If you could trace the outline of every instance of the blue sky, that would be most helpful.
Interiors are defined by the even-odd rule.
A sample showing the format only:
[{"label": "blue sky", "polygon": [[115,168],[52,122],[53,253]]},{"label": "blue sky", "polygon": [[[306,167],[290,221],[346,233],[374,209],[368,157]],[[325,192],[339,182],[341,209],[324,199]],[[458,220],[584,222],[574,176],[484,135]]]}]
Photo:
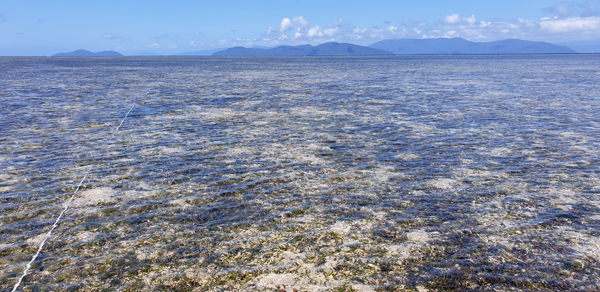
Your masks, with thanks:
[{"label": "blue sky", "polygon": [[474,41],[490,41],[511,38],[566,44],[576,44],[600,47],[600,0],[559,1],[533,0],[474,1],[470,0],[454,1],[423,0],[419,1],[385,0],[356,1],[320,0],[239,1],[235,0],[205,1],[153,1],[105,0],[101,1],[41,0],[0,0],[0,56],[47,55],[83,48],[92,51],[115,50],[127,55],[145,53],[170,54],[236,46],[267,46],[309,44],[314,45],[330,41],[345,42],[367,45],[383,39],[409,38],[461,37]]}]

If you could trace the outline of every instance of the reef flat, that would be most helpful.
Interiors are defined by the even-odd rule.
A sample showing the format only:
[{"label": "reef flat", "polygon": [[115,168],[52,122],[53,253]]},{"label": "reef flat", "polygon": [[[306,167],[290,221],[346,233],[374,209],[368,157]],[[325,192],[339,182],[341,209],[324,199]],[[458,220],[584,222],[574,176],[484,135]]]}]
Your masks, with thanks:
[{"label": "reef flat", "polygon": [[[274,58],[208,58],[194,57],[90,59],[86,58],[0,58],[0,289],[8,291],[14,286],[85,173],[91,172],[18,289],[24,291],[537,291],[600,291],[600,55],[538,55],[534,56],[422,56]],[[113,139],[111,135],[131,105],[132,110]]]}]

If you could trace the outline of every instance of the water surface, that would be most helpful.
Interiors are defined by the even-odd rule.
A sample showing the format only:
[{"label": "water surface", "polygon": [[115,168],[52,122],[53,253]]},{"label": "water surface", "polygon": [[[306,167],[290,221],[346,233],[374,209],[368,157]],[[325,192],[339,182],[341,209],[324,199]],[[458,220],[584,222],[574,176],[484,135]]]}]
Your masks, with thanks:
[{"label": "water surface", "polygon": [[[92,171],[19,289],[26,291],[106,290],[259,291],[273,288],[303,291],[403,291],[446,290],[523,291],[600,290],[600,55],[537,55],[533,56],[453,56],[265,58],[0,58],[0,289],[11,290],[85,173]],[[112,140],[111,135],[132,105],[132,111]]]}]

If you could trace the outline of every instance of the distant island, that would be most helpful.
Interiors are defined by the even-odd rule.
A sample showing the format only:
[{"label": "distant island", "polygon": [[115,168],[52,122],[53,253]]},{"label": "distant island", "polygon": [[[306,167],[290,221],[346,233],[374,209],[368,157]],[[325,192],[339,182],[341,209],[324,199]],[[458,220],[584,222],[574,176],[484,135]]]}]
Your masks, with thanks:
[{"label": "distant island", "polygon": [[96,53],[91,52],[86,50],[81,49],[71,52],[63,53],[59,53],[51,56],[54,57],[119,57],[123,56],[123,55],[115,51],[104,51]]},{"label": "distant island", "polygon": [[[461,38],[438,38],[436,39],[393,39],[380,41],[368,46],[363,46],[347,43],[330,42],[315,46],[310,45],[267,47],[254,47],[248,48],[239,46],[225,49],[217,49],[182,53],[170,56],[303,56],[365,56],[388,55],[465,55],[516,54],[572,54],[577,52],[569,47],[543,42],[528,41],[515,39],[487,42],[474,42]],[[115,51],[106,51],[95,53],[81,49],[72,52],[55,54],[51,57],[117,57],[123,55]],[[142,55],[159,56],[158,54],[149,53]]]},{"label": "distant island", "polygon": [[490,54],[568,54],[577,52],[565,46],[556,45],[545,42],[537,42],[514,39],[488,42],[472,42],[462,38],[439,38],[437,39],[400,39],[384,40],[373,44],[368,47],[388,51],[400,55],[428,54],[435,55],[450,55],[473,54],[479,55]]},{"label": "distant island", "polygon": [[268,49],[236,47],[217,52],[211,55],[213,56],[357,56],[380,55],[394,55],[393,53],[379,49],[345,43],[328,42],[317,46],[306,45],[294,46],[282,46]]},{"label": "distant island", "polygon": [[173,56],[210,56],[216,52],[218,52],[226,49],[224,48],[221,48],[217,49],[205,50],[195,51],[185,52],[176,54]]},{"label": "distant island", "polygon": [[438,39],[394,39],[381,41],[365,47],[357,45],[344,43],[327,43],[314,47],[309,45],[293,46],[283,46],[267,49],[236,47],[214,53],[212,56],[356,56],[379,55],[454,55],[471,54],[475,55],[498,54],[569,54],[577,52],[565,46],[561,46],[543,42],[537,42],[511,39],[489,42],[472,42],[462,38],[440,38]]}]

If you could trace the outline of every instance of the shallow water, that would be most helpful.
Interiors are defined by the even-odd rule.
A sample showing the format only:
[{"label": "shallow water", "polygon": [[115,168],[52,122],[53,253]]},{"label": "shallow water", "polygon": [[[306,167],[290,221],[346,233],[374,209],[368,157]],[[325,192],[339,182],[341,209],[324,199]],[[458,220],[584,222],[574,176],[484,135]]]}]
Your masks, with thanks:
[{"label": "shallow water", "polygon": [[[86,171],[93,170],[19,288],[25,291],[101,290],[260,291],[273,288],[303,291],[328,291],[338,288],[349,291],[440,290],[522,291],[600,290],[600,55],[554,55],[550,56],[463,56],[254,58],[0,58],[0,289],[11,290]],[[133,109],[113,139],[109,138],[131,105]]]}]

